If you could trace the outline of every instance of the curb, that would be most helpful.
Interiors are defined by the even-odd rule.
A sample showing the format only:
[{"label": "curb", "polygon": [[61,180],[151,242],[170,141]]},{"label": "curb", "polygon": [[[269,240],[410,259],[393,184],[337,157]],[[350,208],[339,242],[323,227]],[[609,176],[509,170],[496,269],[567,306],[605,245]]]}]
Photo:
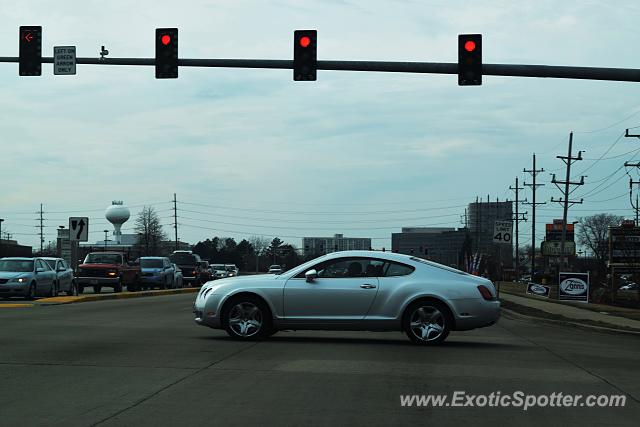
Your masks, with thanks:
[{"label": "curb", "polygon": [[125,299],[160,296],[195,293],[199,292],[201,288],[179,288],[181,289],[159,290],[115,293],[105,294],[96,294],[76,296],[66,296],[40,299],[36,301],[37,305],[47,306],[79,303],[108,300]]},{"label": "curb", "polygon": [[[628,335],[640,336],[640,330],[621,329],[594,325],[583,323],[578,323],[568,320],[561,320],[553,319],[541,316],[536,316],[526,315],[507,308],[501,307],[501,310],[507,314],[519,319],[528,320],[541,321],[547,323],[574,327],[602,332],[610,332]],[[513,305],[519,307],[526,307],[515,303],[510,303]]]},{"label": "curb", "polygon": [[8,303],[6,304],[0,304],[0,309],[7,308],[7,309],[12,308],[27,308],[35,306],[33,305],[35,304],[25,303]]}]

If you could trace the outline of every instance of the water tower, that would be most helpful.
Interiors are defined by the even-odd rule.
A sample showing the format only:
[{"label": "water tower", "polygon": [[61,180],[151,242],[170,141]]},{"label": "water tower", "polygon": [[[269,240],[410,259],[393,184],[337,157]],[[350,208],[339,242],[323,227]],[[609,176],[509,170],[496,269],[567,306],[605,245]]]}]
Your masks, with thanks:
[{"label": "water tower", "polygon": [[114,228],[113,234],[115,237],[115,244],[120,245],[122,241],[121,235],[122,237],[121,229],[122,225],[130,218],[130,209],[123,205],[123,201],[112,201],[112,205],[107,208],[105,212],[105,216],[107,220],[113,224]]}]

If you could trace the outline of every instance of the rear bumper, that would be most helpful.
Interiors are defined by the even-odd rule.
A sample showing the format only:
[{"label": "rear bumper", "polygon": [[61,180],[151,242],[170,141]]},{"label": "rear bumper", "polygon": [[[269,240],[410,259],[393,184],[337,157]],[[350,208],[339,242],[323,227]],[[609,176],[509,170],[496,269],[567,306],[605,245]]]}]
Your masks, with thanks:
[{"label": "rear bumper", "polygon": [[461,300],[451,300],[455,313],[455,330],[467,330],[494,325],[500,318],[500,302],[497,300],[491,301],[487,301],[483,299],[461,299]]}]

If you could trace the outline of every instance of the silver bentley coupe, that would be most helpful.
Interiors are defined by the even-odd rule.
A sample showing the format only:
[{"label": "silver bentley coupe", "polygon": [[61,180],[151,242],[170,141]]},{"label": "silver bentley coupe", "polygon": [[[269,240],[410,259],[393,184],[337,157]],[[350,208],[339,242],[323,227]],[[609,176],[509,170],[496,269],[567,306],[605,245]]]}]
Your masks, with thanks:
[{"label": "silver bentley coupe", "polygon": [[467,330],[493,325],[500,317],[500,306],[493,283],[489,280],[413,256],[379,251],[343,251],[327,254],[280,274],[259,275],[230,278],[207,282],[201,289],[194,304],[195,322],[200,325],[226,330],[231,337],[241,340],[263,339],[280,330],[329,330],[404,331],[414,344],[431,345],[443,342],[452,330]]}]

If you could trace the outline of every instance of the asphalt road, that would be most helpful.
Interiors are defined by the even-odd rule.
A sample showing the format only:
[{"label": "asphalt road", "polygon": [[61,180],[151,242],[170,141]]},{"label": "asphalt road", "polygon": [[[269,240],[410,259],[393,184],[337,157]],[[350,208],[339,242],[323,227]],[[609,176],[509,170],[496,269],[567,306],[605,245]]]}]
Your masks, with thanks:
[{"label": "asphalt road", "polygon": [[[416,425],[636,425],[640,412],[639,337],[610,334],[503,317],[497,326],[451,335],[445,345],[435,348],[413,347],[401,333],[280,332],[270,340],[256,343],[241,343],[228,339],[225,333],[194,325],[191,309],[194,294],[52,306],[0,310],[0,426],[60,425],[153,426],[238,425]],[[401,394],[447,394],[462,390],[470,394],[522,391],[526,394],[626,394],[625,408],[553,408],[439,407],[401,407]]]}]

